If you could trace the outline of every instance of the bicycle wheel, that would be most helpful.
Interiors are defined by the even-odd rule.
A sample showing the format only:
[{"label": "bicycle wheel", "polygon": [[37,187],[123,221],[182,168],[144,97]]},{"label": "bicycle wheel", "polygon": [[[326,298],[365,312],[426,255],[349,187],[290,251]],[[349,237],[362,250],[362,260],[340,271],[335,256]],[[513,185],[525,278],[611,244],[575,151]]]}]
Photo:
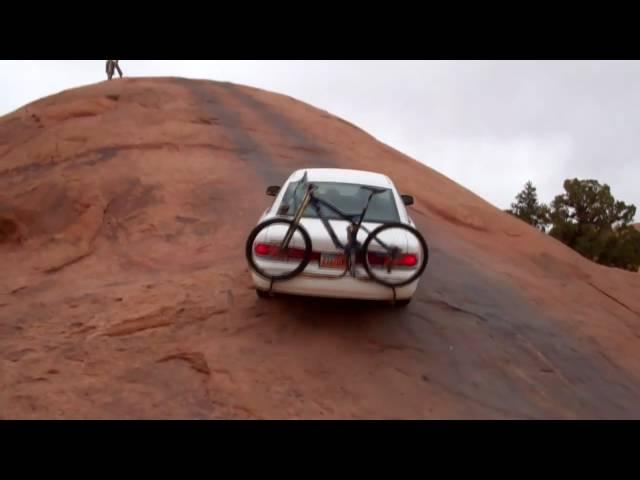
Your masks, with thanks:
[{"label": "bicycle wheel", "polygon": [[294,227],[292,219],[274,218],[261,223],[254,228],[247,239],[245,250],[247,260],[251,268],[258,274],[268,280],[281,281],[293,278],[302,272],[310,261],[312,250],[311,240],[307,231],[299,224],[294,228],[294,232],[288,247],[285,251],[280,248],[284,238],[290,228]]},{"label": "bicycle wheel", "polygon": [[391,222],[380,226],[371,231],[362,246],[363,260],[363,266],[370,278],[380,284],[390,287],[400,287],[410,284],[419,278],[426,268],[429,257],[429,252],[427,244],[420,232],[411,226],[398,222]]}]

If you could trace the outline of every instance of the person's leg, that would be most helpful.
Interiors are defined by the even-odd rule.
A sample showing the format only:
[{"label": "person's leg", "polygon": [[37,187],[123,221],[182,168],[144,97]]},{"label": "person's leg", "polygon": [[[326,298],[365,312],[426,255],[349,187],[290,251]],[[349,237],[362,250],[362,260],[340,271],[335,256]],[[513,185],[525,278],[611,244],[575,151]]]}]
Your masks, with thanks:
[{"label": "person's leg", "polygon": [[122,78],[122,72],[118,64],[119,63],[115,63],[115,67],[117,70],[120,78]]}]

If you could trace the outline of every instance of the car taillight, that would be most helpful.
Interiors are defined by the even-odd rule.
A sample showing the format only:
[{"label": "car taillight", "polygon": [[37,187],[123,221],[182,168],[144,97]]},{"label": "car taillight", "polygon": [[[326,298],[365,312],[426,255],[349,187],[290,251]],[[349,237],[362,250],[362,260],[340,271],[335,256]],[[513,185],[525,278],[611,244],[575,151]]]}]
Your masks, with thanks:
[{"label": "car taillight", "polygon": [[271,246],[264,244],[256,244],[255,247],[255,252],[257,255],[264,256],[268,256],[271,251]]},{"label": "car taillight", "polygon": [[417,264],[417,256],[414,254],[403,254],[398,260],[397,264],[402,266],[411,267],[416,266]]},{"label": "car taillight", "polygon": [[[379,253],[368,252],[368,261],[369,265],[374,266],[386,266],[391,260],[391,256]],[[397,266],[408,267],[413,267],[417,265],[417,255],[413,254],[402,254],[397,258],[393,261],[393,265]]]},{"label": "car taillight", "polygon": [[304,249],[290,248],[287,251],[287,257],[300,259],[304,258]]},{"label": "car taillight", "polygon": [[256,255],[265,257],[282,258],[291,258],[300,259],[304,258],[304,249],[294,248],[289,248],[285,251],[281,250],[278,245],[267,244],[261,243],[257,243],[254,248]]}]

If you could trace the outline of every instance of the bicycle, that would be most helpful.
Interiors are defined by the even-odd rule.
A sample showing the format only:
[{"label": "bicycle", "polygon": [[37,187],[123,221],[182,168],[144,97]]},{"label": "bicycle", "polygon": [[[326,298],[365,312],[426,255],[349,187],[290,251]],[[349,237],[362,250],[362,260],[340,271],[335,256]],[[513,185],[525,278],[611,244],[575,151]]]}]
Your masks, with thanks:
[{"label": "bicycle", "polygon": [[[306,209],[310,206],[314,209],[336,248],[343,253],[346,259],[344,272],[334,278],[339,278],[347,274],[357,279],[357,265],[361,264],[369,278],[380,284],[394,289],[394,297],[396,288],[412,283],[422,275],[428,263],[429,251],[426,241],[420,232],[410,225],[400,222],[385,222],[370,231],[362,224],[374,196],[388,190],[363,185],[359,187],[370,192],[361,213],[352,214],[346,213],[328,201],[315,195],[317,186],[307,181],[306,171],[291,195],[294,202],[298,194],[299,189],[303,187],[304,195],[292,218],[286,218],[280,215],[260,223],[251,232],[245,245],[245,254],[250,267],[261,276],[271,282],[290,280],[302,273],[310,263],[313,251],[311,239],[308,232],[300,222]],[[403,248],[382,240],[383,233],[391,229],[405,230],[417,240],[412,247],[422,252],[403,253]],[[347,241],[343,244],[338,238],[327,217],[322,214],[321,207],[327,208],[349,223],[347,227]],[[261,233],[278,224],[286,228],[286,232],[280,242],[254,243]],[[268,272],[257,263],[253,256],[254,252],[258,255],[267,255],[271,258],[280,261],[279,273]],[[285,271],[283,266],[294,261],[301,262],[290,271]],[[361,228],[367,235],[365,241],[361,243],[356,239]],[[297,234],[297,243],[303,242],[304,248],[291,247],[293,238]],[[404,273],[398,277],[391,275],[395,267]]]}]

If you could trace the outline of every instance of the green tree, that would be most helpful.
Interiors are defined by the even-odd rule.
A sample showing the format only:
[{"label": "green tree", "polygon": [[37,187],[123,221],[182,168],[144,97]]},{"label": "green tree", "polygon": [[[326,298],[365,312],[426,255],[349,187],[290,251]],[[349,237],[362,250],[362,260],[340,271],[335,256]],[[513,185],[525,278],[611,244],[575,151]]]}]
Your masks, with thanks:
[{"label": "green tree", "polygon": [[584,256],[602,264],[636,271],[640,265],[640,233],[630,225],[636,213],[636,207],[616,200],[611,193],[610,187],[595,180],[580,180],[575,178],[566,180],[563,185],[565,192],[556,196],[551,204],[550,217],[552,225],[550,234]]},{"label": "green tree", "polygon": [[550,222],[550,211],[548,207],[538,201],[537,190],[530,180],[528,181],[521,192],[516,195],[516,201],[511,204],[511,208],[505,211],[515,216],[544,232],[546,231],[546,227]]},{"label": "green tree", "polygon": [[640,232],[631,226],[624,226],[618,228],[615,234],[610,236],[609,242],[601,254],[598,261],[603,264],[633,271],[638,271],[640,268]]}]

